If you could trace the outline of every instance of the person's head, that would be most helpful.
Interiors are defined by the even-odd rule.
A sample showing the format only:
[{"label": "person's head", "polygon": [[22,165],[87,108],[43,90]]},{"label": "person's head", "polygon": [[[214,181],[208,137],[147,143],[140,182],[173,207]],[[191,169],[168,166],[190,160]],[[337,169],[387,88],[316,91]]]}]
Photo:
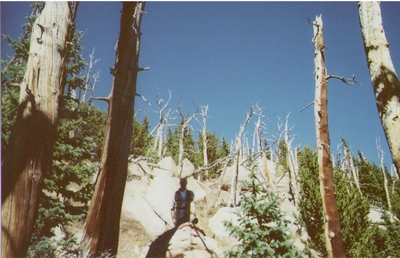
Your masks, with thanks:
[{"label": "person's head", "polygon": [[182,189],[186,188],[187,182],[187,178],[181,178],[180,181],[180,185]]}]

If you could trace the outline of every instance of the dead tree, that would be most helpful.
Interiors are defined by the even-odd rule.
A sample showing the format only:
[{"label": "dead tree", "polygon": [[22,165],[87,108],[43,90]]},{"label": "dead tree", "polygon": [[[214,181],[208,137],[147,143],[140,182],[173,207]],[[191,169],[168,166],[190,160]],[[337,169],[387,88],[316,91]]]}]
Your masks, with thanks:
[{"label": "dead tree", "polygon": [[[203,120],[202,127],[203,145],[203,157],[204,167],[208,167],[208,147],[207,130],[206,123],[207,119],[208,105],[207,105],[202,108],[201,112]],[[200,183],[202,181],[203,177],[203,173],[200,173],[199,176]],[[208,174],[208,170],[206,170],[207,176]]]},{"label": "dead tree", "polygon": [[[87,94],[89,88],[92,89],[92,93],[93,95],[95,84],[97,83],[99,75],[99,71],[94,75],[93,76],[91,75],[93,67],[96,63],[100,61],[100,59],[95,59],[94,61],[94,54],[95,48],[93,48],[92,52],[89,56],[89,62],[86,73],[85,78],[85,85],[83,90],[83,94],[81,96],[81,100],[79,100],[83,103],[86,102],[86,98]],[[94,82],[92,82],[92,77],[94,80]]]},{"label": "dead tree", "polygon": [[44,174],[51,170],[53,148],[57,135],[58,112],[59,102],[62,96],[67,77],[66,71],[68,47],[73,36],[76,13],[78,5],[76,2],[46,2],[43,10],[33,25],[29,54],[26,71],[21,86],[19,104],[16,121],[14,126],[2,165],[2,181],[7,183],[2,183],[2,257],[25,257],[32,234],[38,206],[38,195],[41,190],[41,184]]},{"label": "dead tree", "polygon": [[315,78],[316,82],[315,101],[314,103],[315,113],[316,132],[318,160],[320,176],[320,189],[323,203],[323,207],[325,218],[325,236],[327,252],[329,257],[345,257],[344,249],[342,244],[341,227],[340,219],[336,201],[333,179],[333,173],[332,162],[330,152],[330,143],[328,123],[327,98],[327,85],[328,76],[326,75],[325,56],[324,51],[325,47],[323,39],[323,25],[321,16],[317,16],[313,23],[314,35],[313,41],[315,44]]},{"label": "dead tree", "polygon": [[287,153],[286,153],[289,170],[290,186],[291,191],[293,195],[294,203],[296,206],[299,204],[300,198],[300,186],[298,181],[299,173],[299,168],[297,156],[297,148],[298,150],[297,146],[293,152],[292,144],[293,138],[290,137],[290,134],[291,128],[289,128],[289,117],[290,113],[289,113],[286,118],[285,129],[285,142],[287,149]]},{"label": "dead tree", "polygon": [[376,143],[378,154],[378,158],[380,163],[381,169],[383,175],[384,181],[384,187],[389,211],[392,211],[392,208],[390,194],[388,187],[388,181],[385,169],[384,160],[384,152],[381,147],[380,142],[377,138]]},{"label": "dead tree", "polygon": [[243,124],[240,128],[239,132],[236,138],[234,145],[232,149],[234,152],[235,160],[234,158],[235,174],[232,178],[231,191],[231,196],[228,205],[232,207],[236,206],[237,202],[237,189],[240,161],[241,143],[243,134],[246,127],[252,116],[261,110],[257,107],[259,106],[254,107],[252,106],[246,116],[246,118]]},{"label": "dead tree", "polygon": [[396,170],[400,178],[400,87],[400,82],[391,59],[388,42],[387,42],[382,22],[381,12],[379,2],[358,2],[359,18],[364,45],[371,80],[375,95],[377,108],[381,122]]},{"label": "dead tree", "polygon": [[171,99],[172,95],[171,91],[169,91],[169,97],[163,106],[164,101],[163,98],[159,99],[159,93],[157,90],[156,103],[157,105],[159,110],[157,112],[159,115],[159,121],[157,125],[150,133],[152,136],[156,130],[157,132],[155,138],[153,147],[153,151],[157,151],[157,154],[160,159],[162,156],[163,135],[163,131],[166,126],[168,126],[169,120],[170,120],[173,113],[170,109],[166,112],[165,113],[165,109],[168,105]]},{"label": "dead tree", "polygon": [[262,138],[263,132],[263,128],[265,127],[264,123],[261,122],[261,118],[263,118],[262,112],[261,109],[258,115],[258,119],[256,123],[255,122],[255,127],[253,141],[253,149],[255,150],[257,145],[257,153],[259,153],[261,160],[262,168],[261,166],[261,171],[263,171],[263,176],[265,177],[266,185],[267,187],[271,187],[271,177],[270,172],[268,169],[268,163],[267,150],[263,148],[262,144],[263,140]]},{"label": "dead tree", "polygon": [[91,95],[88,101],[89,104],[91,104],[91,103],[94,98],[94,96],[95,88],[99,80],[100,76],[100,72],[98,69],[97,72],[92,76],[93,80],[93,82],[91,84],[91,89],[90,87],[91,93]]},{"label": "dead tree", "polygon": [[130,143],[133,127],[134,102],[136,90],[136,84],[138,72],[142,70],[138,65],[140,41],[140,28],[141,20],[145,5],[145,2],[124,2],[123,4],[120,27],[120,34],[118,42],[114,72],[114,77],[112,89],[109,100],[109,110],[104,143],[101,158],[101,167],[96,181],[94,193],[90,205],[84,230],[84,234],[81,244],[82,251],[85,256],[96,257],[102,253],[107,252],[114,256],[118,253],[118,248],[120,216],[127,174],[127,167]]},{"label": "dead tree", "polygon": [[343,165],[342,169],[345,171],[348,170],[346,171],[350,170],[352,176],[349,175],[350,179],[352,177],[355,184],[360,194],[362,194],[359,181],[358,169],[354,164],[353,158],[350,152],[349,146],[345,145],[343,147],[344,156],[343,159]]},{"label": "dead tree", "polygon": [[179,151],[178,160],[179,178],[180,178],[182,174],[183,166],[183,162],[184,148],[184,144],[185,132],[188,125],[192,119],[196,118],[196,117],[199,113],[200,108],[198,107],[196,107],[196,111],[190,116],[185,117],[181,111],[180,106],[179,104],[177,110],[181,117],[181,132],[179,140]]}]

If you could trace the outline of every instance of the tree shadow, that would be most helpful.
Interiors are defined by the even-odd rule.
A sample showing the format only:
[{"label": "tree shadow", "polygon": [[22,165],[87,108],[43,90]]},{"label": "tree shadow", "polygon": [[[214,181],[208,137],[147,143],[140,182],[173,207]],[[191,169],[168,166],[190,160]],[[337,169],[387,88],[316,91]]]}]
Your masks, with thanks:
[{"label": "tree shadow", "polygon": [[165,232],[156,238],[150,245],[146,258],[164,258],[166,257],[166,253],[168,249],[169,243],[172,237],[175,233],[179,227],[175,227]]}]

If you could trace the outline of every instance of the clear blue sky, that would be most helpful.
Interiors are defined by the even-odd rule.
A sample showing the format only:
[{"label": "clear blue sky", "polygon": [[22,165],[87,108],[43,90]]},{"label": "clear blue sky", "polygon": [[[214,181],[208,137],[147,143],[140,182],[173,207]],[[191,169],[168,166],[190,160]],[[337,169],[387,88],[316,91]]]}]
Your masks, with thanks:
[{"label": "clear blue sky", "polygon": [[[377,163],[376,138],[380,137],[385,153],[386,164],[390,164],[390,156],[377,112],[361,36],[356,2],[147,2],[142,24],[142,34],[140,57],[140,66],[152,68],[139,74],[137,91],[151,102],[151,107],[136,97],[135,109],[146,109],[152,128],[156,125],[155,98],[158,87],[162,98],[168,98],[168,90],[172,91],[171,109],[175,111],[179,102],[185,114],[192,114],[195,109],[194,102],[198,105],[209,105],[208,130],[216,133],[218,137],[224,135],[229,141],[233,140],[245,118],[246,113],[251,105],[258,103],[266,117],[267,131],[273,134],[277,132],[278,116],[283,121],[289,112],[296,144],[315,146],[315,134],[313,106],[300,113],[300,109],[314,100],[314,45],[310,41],[313,36],[313,27],[307,23],[307,18],[314,20],[316,15],[322,14],[324,25],[324,39],[326,46],[326,62],[328,74],[350,77],[354,74],[361,85],[348,86],[337,80],[329,80],[328,109],[332,153],[336,153],[336,147],[342,136],[348,141],[354,153],[360,149],[367,158]],[[94,46],[96,58],[101,59],[93,70],[100,70],[100,81],[95,92],[95,96],[107,96],[111,90],[112,78],[109,71],[115,60],[114,48],[119,34],[120,11],[123,5],[119,2],[80,2],[76,22],[77,29],[87,31],[81,43],[86,47],[82,55],[87,59]],[[400,62],[400,2],[382,2],[381,7],[384,26],[394,64],[398,69]],[[22,33],[21,25],[30,9],[27,2],[1,2],[1,24],[2,34],[10,34],[14,39]],[[248,126],[248,136],[251,143],[255,119]],[[7,48],[2,40],[2,59],[6,59]],[[96,101],[99,108],[106,109],[105,103]],[[194,121],[192,125],[197,131],[199,124]],[[171,123],[179,123],[179,114],[176,120]]]}]

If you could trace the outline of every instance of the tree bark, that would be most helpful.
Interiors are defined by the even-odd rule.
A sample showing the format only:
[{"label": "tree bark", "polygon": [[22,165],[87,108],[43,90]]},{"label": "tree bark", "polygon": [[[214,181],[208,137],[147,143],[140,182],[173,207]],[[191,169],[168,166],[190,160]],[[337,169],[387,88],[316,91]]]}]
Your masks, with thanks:
[{"label": "tree bark", "polygon": [[68,43],[72,38],[74,31],[74,23],[78,4],[74,2],[46,2],[42,12],[33,25],[27,69],[22,83],[17,117],[2,166],[2,257],[18,257],[25,256],[28,248],[36,217],[38,202],[38,194],[41,190],[41,184],[43,177],[51,168],[53,148],[57,134],[58,112],[59,102],[62,96],[67,76],[65,67],[67,62]]},{"label": "tree bark", "polygon": [[[204,167],[207,167],[208,165],[208,147],[207,130],[206,121],[207,119],[208,105],[204,107],[203,107],[202,111],[203,123],[202,127],[203,143],[203,157]],[[202,182],[203,180],[203,173],[200,173],[199,176],[199,181]],[[208,177],[208,170],[206,170],[206,173]]]},{"label": "tree bark", "polygon": [[118,250],[120,215],[127,174],[127,167],[130,144],[133,129],[132,124],[134,109],[134,102],[136,90],[136,82],[139,69],[138,65],[140,37],[140,25],[145,3],[141,2],[124,2],[123,4],[119,38],[116,59],[112,93],[110,97],[109,112],[104,143],[101,160],[101,166],[87,218],[81,247],[85,256],[88,255],[94,257],[106,252],[113,256],[117,254]]},{"label": "tree bark", "polygon": [[158,99],[159,93],[157,93],[156,102],[157,105],[159,109],[158,113],[159,115],[159,124],[149,133],[153,136],[154,131],[157,130],[157,133],[155,138],[153,147],[153,151],[157,151],[157,154],[160,159],[162,156],[163,136],[163,129],[167,126],[172,114],[169,109],[168,113],[164,113],[165,108],[167,107],[172,96],[170,90],[169,93],[169,97],[167,101],[163,107],[162,104],[165,101],[162,99]]},{"label": "tree bark", "polygon": [[232,180],[230,198],[228,205],[230,207],[236,207],[237,201],[237,190],[238,178],[240,163],[240,152],[242,148],[241,147],[241,140],[245,129],[250,119],[254,114],[254,110],[251,106],[250,110],[247,115],[244,123],[240,128],[240,130],[238,136],[236,137],[234,149],[236,150],[234,163],[235,169],[235,174],[232,178]]},{"label": "tree bark", "polygon": [[289,113],[286,118],[285,129],[285,141],[287,149],[287,160],[289,169],[290,181],[290,186],[295,206],[298,207],[298,206],[300,199],[300,187],[298,181],[299,168],[297,160],[297,146],[293,152],[292,146],[291,144],[293,139],[290,139],[290,132],[288,118],[289,120]]},{"label": "tree bark", "polygon": [[344,170],[348,169],[349,170],[351,171],[354,182],[360,194],[362,195],[362,192],[360,186],[359,179],[357,171],[358,167],[357,169],[354,164],[352,155],[351,154],[348,146],[344,146],[344,161],[343,159],[344,166]]},{"label": "tree bark", "polygon": [[181,117],[181,129],[179,143],[179,151],[178,160],[179,178],[180,178],[182,174],[183,170],[183,162],[184,148],[184,144],[185,132],[188,125],[190,121],[196,117],[199,113],[199,107],[196,107],[196,111],[195,112],[192,116],[185,118],[183,114],[180,109],[180,106],[178,106],[178,111]]},{"label": "tree bark", "polygon": [[377,146],[378,156],[382,173],[384,178],[384,187],[387,200],[388,208],[390,212],[392,212],[392,208],[390,194],[388,187],[388,180],[386,174],[384,162],[384,152],[381,147],[380,145],[380,141],[377,140]]},{"label": "tree bark", "polygon": [[378,2],[358,2],[359,18],[366,56],[370,75],[375,95],[377,108],[381,122],[391,154],[393,163],[400,178],[400,87],[400,83],[391,59],[388,42],[387,42],[382,22],[380,6]]},{"label": "tree bark", "polygon": [[328,123],[327,98],[327,81],[324,51],[325,46],[323,40],[323,25],[321,16],[317,16],[313,24],[314,31],[315,55],[315,75],[316,81],[315,104],[315,115],[317,148],[320,179],[320,188],[323,204],[323,208],[325,216],[325,236],[327,252],[329,257],[345,257],[342,241],[340,219],[336,201],[334,187],[332,162],[330,152],[330,143]]}]

